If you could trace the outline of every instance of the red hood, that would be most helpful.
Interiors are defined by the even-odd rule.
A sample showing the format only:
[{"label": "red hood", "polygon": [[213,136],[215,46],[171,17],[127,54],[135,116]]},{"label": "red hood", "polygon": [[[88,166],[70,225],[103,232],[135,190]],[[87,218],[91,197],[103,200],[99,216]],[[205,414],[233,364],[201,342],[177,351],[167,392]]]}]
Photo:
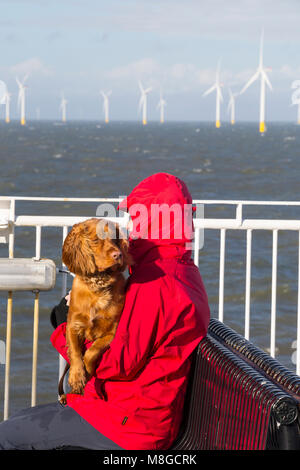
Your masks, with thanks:
[{"label": "red hood", "polygon": [[194,232],[192,218],[192,198],[184,182],[178,178],[170,174],[164,173],[157,173],[145,179],[134,188],[130,195],[125,198],[119,205],[119,209],[130,214],[133,224],[133,229],[130,234],[129,238],[130,242],[130,252],[134,259],[135,263],[140,263],[141,259],[146,256],[154,259],[161,256],[166,257],[175,257],[190,256],[191,248],[191,244]]}]

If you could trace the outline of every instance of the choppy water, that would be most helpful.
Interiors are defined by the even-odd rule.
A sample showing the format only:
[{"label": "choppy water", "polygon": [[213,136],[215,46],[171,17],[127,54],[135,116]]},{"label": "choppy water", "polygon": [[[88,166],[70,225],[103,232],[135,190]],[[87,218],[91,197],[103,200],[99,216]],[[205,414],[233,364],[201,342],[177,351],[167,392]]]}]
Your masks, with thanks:
[{"label": "choppy water", "polygon": [[[163,170],[177,175],[187,183],[194,199],[293,200],[300,200],[300,127],[290,124],[270,124],[268,132],[260,137],[256,124],[236,124],[233,128],[227,124],[217,131],[212,124],[187,123],[151,124],[144,127],[137,123],[112,123],[103,126],[95,122],[75,122],[62,125],[52,122],[33,122],[22,128],[18,123],[0,124],[0,160],[1,164],[0,195],[25,196],[102,197],[117,197],[128,193],[142,178]],[[278,359],[289,367],[294,368],[291,359],[291,345],[296,335],[298,233],[279,233],[277,320],[277,335]],[[33,299],[32,293],[18,294],[14,294],[11,380],[11,411],[30,405],[32,347]],[[251,316],[251,339],[262,348],[269,348],[271,297],[272,233],[253,233]],[[246,233],[228,231],[226,243],[224,321],[243,334],[244,322],[245,255]],[[52,331],[49,321],[50,308],[60,299],[61,288],[59,279],[55,291],[41,294],[39,336],[38,403],[56,400],[58,358],[48,339]],[[207,290],[213,316],[217,316],[219,279],[219,231],[206,231],[204,248],[200,256],[200,268]],[[80,215],[95,215],[97,204],[43,203],[36,205],[24,202],[17,205],[17,214]],[[20,227],[16,232],[15,257],[35,256],[34,229]],[[43,231],[42,256],[51,257],[59,264],[60,258],[61,231],[53,228]],[[245,215],[263,217],[299,218],[299,209],[285,210],[274,209],[264,212],[250,208]],[[5,340],[6,309],[6,295],[0,295],[0,339]],[[206,212],[206,216],[235,216],[233,211],[212,208]],[[7,256],[7,247],[0,244],[0,256]],[[0,381],[4,384],[4,366],[0,364]],[[0,403],[3,398],[3,384],[0,388]]]}]

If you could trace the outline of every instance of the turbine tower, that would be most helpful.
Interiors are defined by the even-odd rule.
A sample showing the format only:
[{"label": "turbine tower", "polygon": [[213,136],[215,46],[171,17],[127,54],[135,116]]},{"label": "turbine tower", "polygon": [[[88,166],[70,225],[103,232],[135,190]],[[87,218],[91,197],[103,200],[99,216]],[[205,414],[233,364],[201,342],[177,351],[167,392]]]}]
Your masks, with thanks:
[{"label": "turbine tower", "polygon": [[263,49],[264,31],[262,31],[261,36],[260,44],[259,61],[259,65],[255,73],[249,80],[243,88],[240,94],[241,94],[253,83],[260,78],[260,116],[259,129],[260,133],[265,133],[265,85],[267,84],[270,90],[272,90],[272,86],[266,73],[268,69],[264,68],[263,63]]},{"label": "turbine tower", "polygon": [[152,89],[152,87],[150,87],[146,89],[144,89],[141,83],[142,82],[139,82],[139,86],[141,93],[141,97],[139,103],[139,110],[142,110],[142,121],[143,125],[146,125],[147,123],[147,95]]},{"label": "turbine tower", "polygon": [[108,91],[107,93],[104,93],[102,90],[101,93],[103,97],[104,102],[103,103],[103,110],[105,119],[105,123],[108,123],[109,121],[109,97],[112,93],[112,91]]},{"label": "turbine tower", "polygon": [[230,112],[231,118],[231,124],[234,125],[235,123],[235,99],[237,95],[238,97],[238,93],[232,93],[232,91],[230,87],[229,90],[229,95],[230,97],[228,105],[228,112]]},{"label": "turbine tower", "polygon": [[203,96],[206,96],[215,90],[216,90],[216,126],[218,129],[221,125],[220,118],[220,105],[222,100],[223,102],[223,99],[221,91],[221,87],[223,86],[220,82],[220,62],[219,60],[217,67],[215,84],[204,93]]},{"label": "turbine tower", "polygon": [[62,93],[62,97],[60,105],[60,109],[62,112],[62,122],[66,122],[66,109],[67,101],[64,96],[64,93]]},{"label": "turbine tower", "polygon": [[7,90],[4,96],[5,112],[5,122],[8,123],[10,122],[10,108],[11,92],[10,94]]},{"label": "turbine tower", "polygon": [[162,96],[162,92],[160,90],[160,98],[159,102],[157,106],[158,109],[160,109],[160,123],[164,123],[164,107],[165,107],[167,103],[166,102],[163,98]]},{"label": "turbine tower", "polygon": [[298,102],[297,105],[298,110],[297,111],[297,124],[300,125],[300,102]]},{"label": "turbine tower", "polygon": [[22,82],[19,81],[18,77],[16,77],[16,81],[18,85],[19,89],[18,100],[18,105],[20,109],[20,121],[21,125],[25,125],[26,124],[25,115],[25,90],[26,88],[25,83],[26,79],[27,81],[28,75],[25,75]]}]

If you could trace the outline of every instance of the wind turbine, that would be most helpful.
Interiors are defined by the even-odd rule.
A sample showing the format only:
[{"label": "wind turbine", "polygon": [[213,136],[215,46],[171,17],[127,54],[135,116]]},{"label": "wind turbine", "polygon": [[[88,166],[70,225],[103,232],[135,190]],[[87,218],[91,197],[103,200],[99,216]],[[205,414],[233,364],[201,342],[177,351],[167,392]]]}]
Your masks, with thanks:
[{"label": "wind turbine", "polygon": [[6,105],[5,106],[5,120],[8,124],[10,121],[9,109],[10,107],[10,99],[11,95],[8,91],[5,82],[1,81],[0,82],[0,104]]},{"label": "wind turbine", "polygon": [[16,77],[16,81],[18,85],[19,89],[18,100],[18,105],[20,109],[20,115],[21,113],[20,119],[21,125],[25,125],[26,122],[25,117],[25,90],[26,88],[25,83],[26,79],[27,81],[28,75],[25,75],[22,82],[19,81],[18,77]]},{"label": "wind turbine", "polygon": [[164,123],[164,107],[165,107],[167,103],[166,102],[163,98],[162,96],[162,92],[160,90],[160,98],[159,102],[157,106],[158,109],[160,109],[160,122],[163,123]]},{"label": "wind turbine", "polygon": [[238,93],[232,93],[232,91],[230,87],[229,90],[229,95],[230,97],[228,105],[228,112],[230,112],[231,116],[231,124],[234,125],[235,123],[235,99],[237,95],[238,97]]},{"label": "wind turbine", "polygon": [[259,61],[259,65],[255,73],[249,80],[243,88],[240,94],[241,94],[253,83],[260,78],[260,116],[259,129],[260,133],[265,133],[265,85],[267,84],[270,90],[272,90],[272,86],[266,73],[268,69],[264,68],[263,63],[263,49],[264,31],[262,31],[261,36],[260,44]]},{"label": "wind turbine", "polygon": [[150,87],[146,89],[144,89],[141,83],[142,82],[139,82],[139,86],[141,93],[141,97],[139,103],[139,110],[143,109],[142,110],[142,121],[143,125],[146,125],[147,123],[147,95],[152,89],[152,87]]},{"label": "wind turbine", "polygon": [[103,108],[105,119],[105,123],[108,123],[109,121],[109,97],[112,93],[112,91],[108,91],[107,93],[104,93],[102,90],[101,93],[103,97],[104,101],[103,104]]},{"label": "wind turbine", "polygon": [[215,90],[216,90],[216,126],[218,129],[221,125],[220,120],[220,104],[223,99],[221,91],[221,87],[223,86],[220,82],[220,62],[219,60],[217,67],[215,84],[204,93],[203,96],[206,96]]},{"label": "wind turbine", "polygon": [[67,101],[64,96],[64,93],[62,93],[62,97],[60,105],[60,108],[62,112],[62,122],[66,122],[66,109]]},{"label": "wind turbine", "polygon": [[297,105],[297,124],[300,125],[300,84],[300,80],[296,80],[294,81],[293,82],[291,88],[296,90],[292,95],[292,101],[291,106],[296,105]]}]

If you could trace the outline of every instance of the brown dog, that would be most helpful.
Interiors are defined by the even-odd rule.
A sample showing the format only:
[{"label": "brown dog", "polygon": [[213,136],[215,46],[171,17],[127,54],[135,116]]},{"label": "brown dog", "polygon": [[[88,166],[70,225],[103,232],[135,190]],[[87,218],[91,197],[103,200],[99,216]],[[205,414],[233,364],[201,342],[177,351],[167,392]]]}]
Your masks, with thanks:
[{"label": "brown dog", "polygon": [[[131,262],[128,252],[128,241],[121,236],[121,232],[117,224],[100,219],[93,218],[73,226],[66,238],[63,246],[62,259],[64,263],[75,276],[72,287],[66,330],[66,337],[70,367],[68,383],[71,389],[71,393],[82,394],[87,380],[95,371],[96,363],[100,356],[108,347],[114,337],[123,307],[125,295],[125,279],[122,273]],[[63,392],[62,383],[63,377],[60,382],[59,390],[61,404],[66,402],[66,397]],[[92,341],[92,346],[83,353],[83,344],[85,340]]]}]

